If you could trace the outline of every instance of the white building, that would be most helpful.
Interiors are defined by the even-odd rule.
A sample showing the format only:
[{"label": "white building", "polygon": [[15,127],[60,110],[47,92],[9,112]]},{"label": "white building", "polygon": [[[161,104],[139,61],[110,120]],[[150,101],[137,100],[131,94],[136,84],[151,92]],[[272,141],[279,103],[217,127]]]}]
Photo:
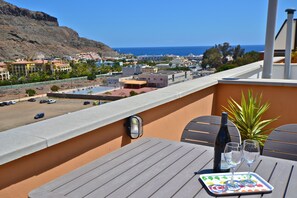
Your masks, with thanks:
[{"label": "white building", "polygon": [[192,75],[190,71],[178,71],[180,72],[174,71],[161,71],[163,72],[155,73],[143,73],[138,76],[139,80],[141,80],[146,81],[148,86],[151,87],[156,87],[160,88],[165,87],[170,85],[192,79]]},{"label": "white building", "polygon": [[192,63],[192,62],[182,57],[178,57],[174,59],[170,62],[172,68],[179,67],[187,67],[193,64]]},{"label": "white building", "polygon": [[141,73],[142,73],[142,66],[140,65],[136,65],[134,66],[130,66],[122,67],[123,76],[126,76],[137,75]]},{"label": "white building", "polygon": [[166,57],[162,55],[141,55],[143,56],[139,56],[136,58],[140,61],[160,61],[164,59]]},{"label": "white building", "polygon": [[149,66],[143,66],[142,69],[142,73],[157,73],[158,72],[158,68],[157,67]]},{"label": "white building", "polygon": [[92,52],[88,52],[84,53],[76,54],[77,59],[88,60],[93,60],[97,61],[101,60],[101,58],[98,53]]},{"label": "white building", "polygon": [[107,86],[110,87],[121,87],[123,83],[125,80],[129,80],[133,79],[133,76],[110,76],[112,77],[108,77],[106,81]]}]

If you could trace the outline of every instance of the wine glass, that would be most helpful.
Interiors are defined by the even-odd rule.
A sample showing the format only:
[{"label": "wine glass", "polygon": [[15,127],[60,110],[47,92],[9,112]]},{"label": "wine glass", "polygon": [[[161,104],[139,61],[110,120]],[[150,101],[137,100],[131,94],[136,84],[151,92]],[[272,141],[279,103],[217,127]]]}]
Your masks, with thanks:
[{"label": "wine glass", "polygon": [[241,145],[239,143],[235,142],[230,142],[226,144],[224,152],[224,156],[226,161],[229,165],[232,173],[231,180],[226,182],[226,183],[228,190],[235,191],[240,189],[240,186],[236,183],[234,181],[234,173],[236,166],[240,164],[242,159]]},{"label": "wine glass", "polygon": [[257,159],[260,154],[260,149],[258,141],[254,140],[246,139],[248,140],[244,140],[243,145],[243,157],[247,163],[248,167],[248,179],[245,181],[246,185],[250,186],[254,186],[257,184],[251,180],[250,170],[251,168],[252,163]]}]

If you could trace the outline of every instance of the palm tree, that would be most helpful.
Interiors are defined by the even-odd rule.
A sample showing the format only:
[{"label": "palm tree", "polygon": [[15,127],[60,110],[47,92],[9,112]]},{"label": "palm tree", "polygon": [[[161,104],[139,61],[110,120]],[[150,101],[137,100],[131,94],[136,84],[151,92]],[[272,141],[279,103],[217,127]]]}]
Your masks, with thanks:
[{"label": "palm tree", "polygon": [[237,58],[242,57],[244,55],[244,51],[246,50],[242,49],[240,45],[237,45],[233,50],[233,60],[237,60]]}]

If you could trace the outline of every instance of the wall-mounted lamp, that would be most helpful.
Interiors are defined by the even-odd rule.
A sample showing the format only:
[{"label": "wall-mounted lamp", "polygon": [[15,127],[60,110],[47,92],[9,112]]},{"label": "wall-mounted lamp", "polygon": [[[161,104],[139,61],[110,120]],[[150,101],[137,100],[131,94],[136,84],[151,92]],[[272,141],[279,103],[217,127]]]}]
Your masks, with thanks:
[{"label": "wall-mounted lamp", "polygon": [[126,124],[128,135],[133,139],[135,139],[141,137],[143,134],[142,122],[142,118],[138,116],[134,115],[135,116],[130,116],[128,119],[128,120]]}]

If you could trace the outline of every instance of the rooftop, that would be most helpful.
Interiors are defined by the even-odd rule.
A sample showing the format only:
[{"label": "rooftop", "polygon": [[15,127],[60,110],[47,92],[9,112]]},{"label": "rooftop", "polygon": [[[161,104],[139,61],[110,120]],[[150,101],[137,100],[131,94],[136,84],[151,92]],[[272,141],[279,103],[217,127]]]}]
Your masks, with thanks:
[{"label": "rooftop", "polygon": [[[259,79],[255,77],[262,71],[263,60],[251,64],[171,86],[135,96],[75,112],[43,121],[5,131],[0,134],[0,173],[5,180],[0,181],[1,188],[0,195],[7,197],[12,197],[20,193],[26,195],[33,189],[68,172],[134,141],[128,137],[124,123],[129,116],[136,114],[143,118],[144,137],[154,137],[176,141],[180,141],[182,131],[190,120],[201,115],[219,115],[222,110],[222,105],[226,105],[226,100],[230,97],[239,99],[242,91],[252,90],[258,93],[263,93],[263,99],[270,102],[271,108],[266,116],[271,117],[282,116],[270,127],[275,127],[289,123],[294,123],[297,115],[295,101],[291,99],[297,98],[297,80]],[[11,177],[12,171],[16,177]],[[247,79],[253,75],[254,79]],[[279,57],[273,60],[278,61]]]}]

